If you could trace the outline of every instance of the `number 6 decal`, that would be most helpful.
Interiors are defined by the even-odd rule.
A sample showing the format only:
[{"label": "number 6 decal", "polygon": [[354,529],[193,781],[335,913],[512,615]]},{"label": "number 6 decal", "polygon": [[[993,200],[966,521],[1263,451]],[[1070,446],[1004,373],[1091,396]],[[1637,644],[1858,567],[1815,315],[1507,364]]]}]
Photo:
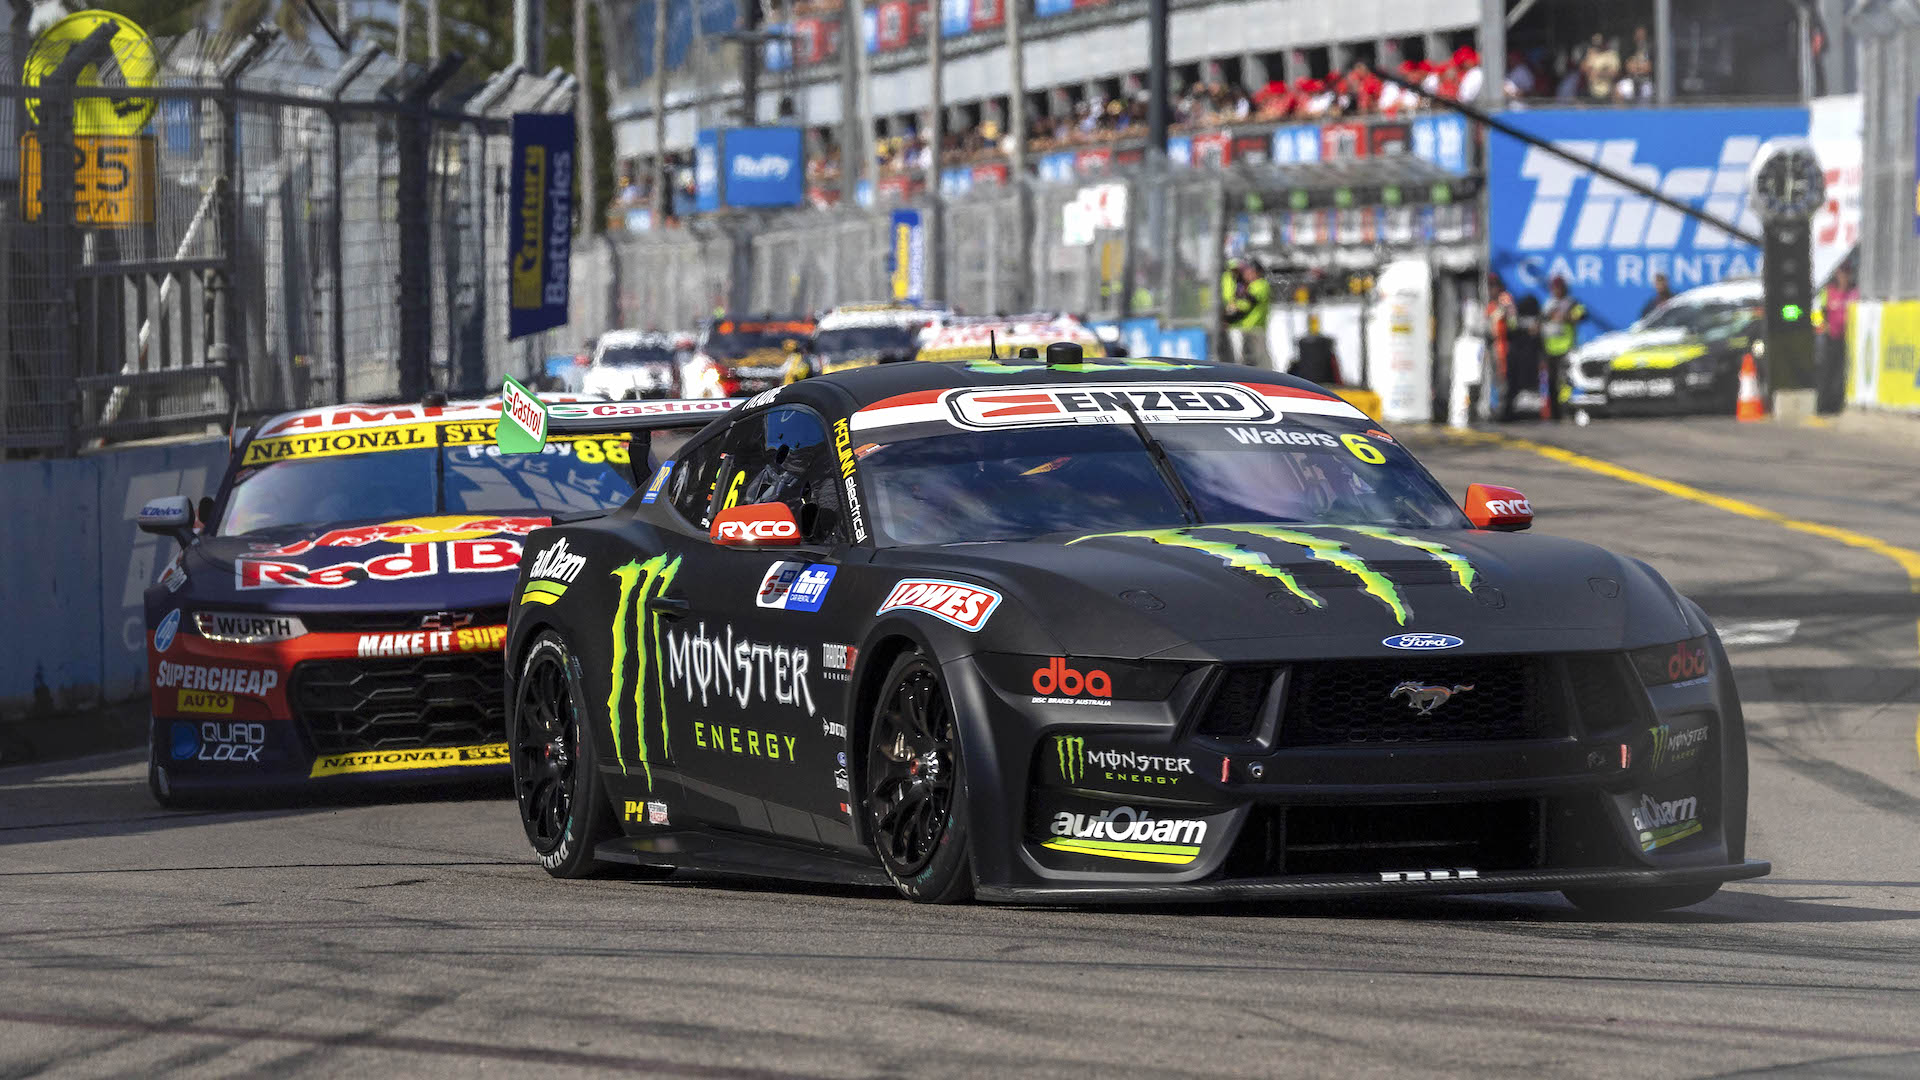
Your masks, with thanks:
[{"label": "number 6 decal", "polygon": [[1343,445],[1359,460],[1372,465],[1379,465],[1385,463],[1385,456],[1374,444],[1363,435],[1356,433],[1347,433],[1340,437]]}]

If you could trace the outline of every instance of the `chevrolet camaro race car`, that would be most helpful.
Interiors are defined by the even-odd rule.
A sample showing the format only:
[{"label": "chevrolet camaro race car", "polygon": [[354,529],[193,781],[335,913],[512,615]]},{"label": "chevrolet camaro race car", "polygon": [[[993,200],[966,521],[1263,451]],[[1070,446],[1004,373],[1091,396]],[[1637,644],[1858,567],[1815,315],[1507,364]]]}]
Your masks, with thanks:
[{"label": "chevrolet camaro race car", "polygon": [[[196,507],[185,495],[155,500],[140,511],[139,527],[179,540],[180,550],[145,596],[151,686],[150,785],[157,800],[170,805],[246,789],[505,776],[501,659],[508,598],[526,534],[559,516],[617,507],[633,491],[624,434],[557,438],[535,457],[502,456],[494,444],[497,402],[446,405],[338,406],[280,415],[239,438],[219,490]],[[726,402],[646,403],[647,408],[726,410]]]},{"label": "chevrolet camaro race car", "polygon": [[[699,432],[618,510],[531,533],[509,617],[507,740],[525,835],[550,874],[576,877],[619,862],[653,875],[678,867],[886,885],[917,901],[1128,901],[1561,890],[1581,906],[1624,914],[1691,904],[1768,866],[1745,858],[1747,772],[1742,714],[1726,659],[1707,617],[1644,563],[1566,539],[1522,534],[1532,512],[1519,492],[1474,484],[1464,513],[1402,445],[1353,406],[1286,374],[1170,360],[1091,360],[1063,342],[1038,359],[883,365],[823,376],[761,394]],[[543,429],[555,437],[646,431],[660,418],[555,406]]]}]

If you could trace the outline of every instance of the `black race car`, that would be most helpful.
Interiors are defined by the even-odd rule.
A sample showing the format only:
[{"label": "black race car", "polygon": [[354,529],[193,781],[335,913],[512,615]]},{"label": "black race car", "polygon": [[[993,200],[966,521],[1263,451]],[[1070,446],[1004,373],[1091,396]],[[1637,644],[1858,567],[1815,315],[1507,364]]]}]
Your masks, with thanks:
[{"label": "black race car", "polygon": [[[340,405],[275,416],[239,437],[219,489],[196,504],[178,495],[155,500],[140,511],[139,527],[177,539],[180,550],[145,597],[151,684],[150,785],[156,801],[173,806],[250,789],[384,785],[506,776],[501,655],[509,596],[526,535],[559,515],[599,512],[620,505],[634,490],[624,434],[557,437],[534,457],[502,456],[494,441],[499,404],[478,401],[442,404]],[[726,412],[728,402],[639,402],[647,410]]]},{"label": "black race car", "polygon": [[1576,350],[1568,359],[1567,382],[1571,406],[1609,415],[1703,413],[1734,414],[1743,362],[1751,353],[1758,371],[1764,373],[1764,299],[1760,281],[1742,279],[1698,287],[1673,297],[1624,330],[1601,335]]},{"label": "black race car", "polygon": [[[1566,539],[1522,534],[1532,511],[1519,493],[1475,484],[1463,513],[1403,446],[1352,406],[1290,375],[1179,361],[1086,361],[1074,345],[1053,345],[1043,359],[884,365],[829,375],[763,393],[701,431],[618,511],[531,534],[506,640],[510,761],[527,838],[551,874],[576,877],[612,863],[890,884],[917,901],[1106,901],[1561,890],[1583,907],[1630,913],[1690,904],[1769,866],[1745,858],[1747,772],[1742,715],[1726,659],[1707,617],[1644,563]],[[556,405],[553,433],[645,431],[659,418]]]}]

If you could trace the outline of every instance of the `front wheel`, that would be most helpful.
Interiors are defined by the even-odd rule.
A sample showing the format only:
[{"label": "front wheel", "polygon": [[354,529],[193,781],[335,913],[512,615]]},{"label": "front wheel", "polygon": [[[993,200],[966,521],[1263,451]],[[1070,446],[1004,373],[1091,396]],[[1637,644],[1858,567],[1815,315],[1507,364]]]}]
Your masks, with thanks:
[{"label": "front wheel", "polygon": [[961,743],[954,712],[936,666],[917,651],[900,657],[889,672],[869,727],[865,779],[867,821],[874,849],[890,879],[903,896],[922,903],[960,903],[972,897],[973,880],[965,803],[966,789]]},{"label": "front wheel", "polygon": [[526,654],[507,723],[515,795],[527,837],[544,869],[557,878],[593,877],[607,868],[592,855],[597,844],[618,832],[595,762],[579,668],[563,638],[551,630],[540,632]]},{"label": "front wheel", "polygon": [[1586,913],[1608,919],[1634,919],[1703,902],[1719,891],[1719,883],[1638,888],[1565,890],[1563,894],[1568,901]]}]

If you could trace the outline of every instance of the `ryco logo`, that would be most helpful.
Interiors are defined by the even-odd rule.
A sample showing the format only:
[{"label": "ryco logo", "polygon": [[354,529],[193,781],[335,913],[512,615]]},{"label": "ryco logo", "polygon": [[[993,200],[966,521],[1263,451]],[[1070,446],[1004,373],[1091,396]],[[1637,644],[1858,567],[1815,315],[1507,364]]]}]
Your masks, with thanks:
[{"label": "ryco logo", "polygon": [[1513,499],[1509,500],[1487,500],[1484,504],[1489,513],[1499,517],[1527,516],[1531,517],[1532,513],[1529,501],[1525,499]]},{"label": "ryco logo", "polygon": [[1067,666],[1063,658],[1053,657],[1047,667],[1037,670],[1032,676],[1032,687],[1036,694],[1051,696],[1057,694],[1069,697],[1086,696],[1112,698],[1112,684],[1107,672],[1097,669],[1083,673]]},{"label": "ryco logo", "polygon": [[796,522],[770,519],[738,519],[717,522],[716,533],[721,539],[739,542],[759,542],[772,539],[798,539],[799,531]]}]

